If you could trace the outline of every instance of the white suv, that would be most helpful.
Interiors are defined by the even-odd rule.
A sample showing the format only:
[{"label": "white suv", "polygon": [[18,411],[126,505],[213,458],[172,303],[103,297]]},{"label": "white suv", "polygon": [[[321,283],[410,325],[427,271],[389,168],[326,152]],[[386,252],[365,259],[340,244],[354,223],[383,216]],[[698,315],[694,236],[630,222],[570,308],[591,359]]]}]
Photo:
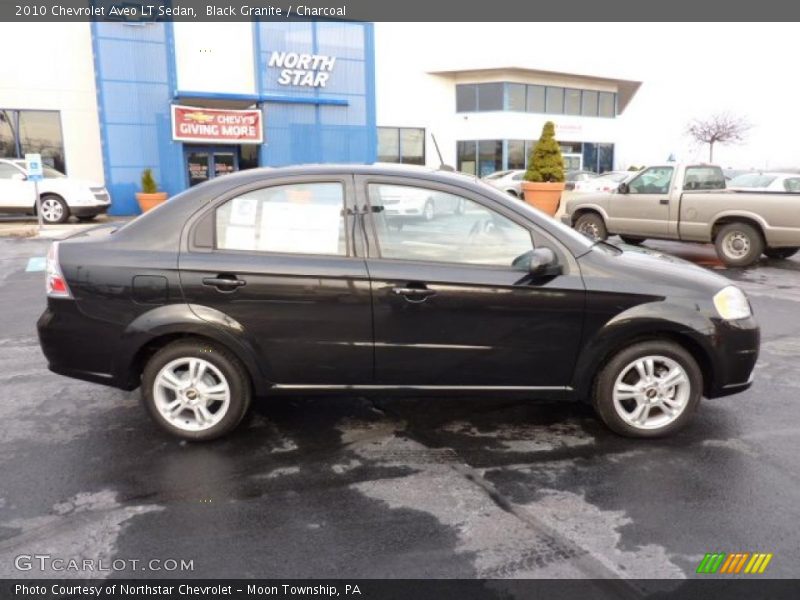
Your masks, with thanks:
[{"label": "white suv", "polygon": [[[41,199],[43,221],[50,224],[66,222],[71,215],[81,220],[91,220],[99,214],[106,213],[110,205],[110,195],[102,184],[68,177],[53,168],[44,165],[44,179],[39,182],[39,192]],[[33,183],[28,181],[24,160],[16,159],[0,159],[0,213],[13,213],[36,214],[36,205],[34,187]]]}]

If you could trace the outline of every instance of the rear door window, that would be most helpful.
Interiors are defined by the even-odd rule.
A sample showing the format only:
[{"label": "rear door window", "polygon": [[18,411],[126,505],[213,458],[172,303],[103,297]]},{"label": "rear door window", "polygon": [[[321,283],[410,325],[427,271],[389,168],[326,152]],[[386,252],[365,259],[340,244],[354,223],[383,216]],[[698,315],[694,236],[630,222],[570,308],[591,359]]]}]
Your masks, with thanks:
[{"label": "rear door window", "polygon": [[232,250],[281,253],[329,255],[347,255],[348,250],[344,221],[344,189],[341,183],[314,182],[271,186],[247,192],[228,201],[216,209],[215,221],[216,231],[216,248],[220,250]]}]

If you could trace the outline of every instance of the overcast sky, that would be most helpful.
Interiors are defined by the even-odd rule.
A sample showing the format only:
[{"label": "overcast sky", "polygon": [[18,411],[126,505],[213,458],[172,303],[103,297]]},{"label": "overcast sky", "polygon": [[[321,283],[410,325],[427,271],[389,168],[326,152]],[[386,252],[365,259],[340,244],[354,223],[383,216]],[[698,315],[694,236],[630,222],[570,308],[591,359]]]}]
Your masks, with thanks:
[{"label": "overcast sky", "polygon": [[[797,67],[800,24],[718,24],[626,23],[622,24],[472,23],[414,24],[413,44],[429,44],[432,64],[446,68],[511,65],[643,81],[642,87],[619,120],[624,157],[638,164],[664,161],[673,152],[679,160],[707,159],[707,149],[696,147],[683,133],[689,120],[725,110],[747,118],[753,126],[744,145],[722,146],[715,149],[715,162],[723,166],[766,168],[793,166],[800,168],[800,78]],[[502,46],[495,43],[499,39],[506,40]],[[493,41],[482,45],[481,39]]]}]

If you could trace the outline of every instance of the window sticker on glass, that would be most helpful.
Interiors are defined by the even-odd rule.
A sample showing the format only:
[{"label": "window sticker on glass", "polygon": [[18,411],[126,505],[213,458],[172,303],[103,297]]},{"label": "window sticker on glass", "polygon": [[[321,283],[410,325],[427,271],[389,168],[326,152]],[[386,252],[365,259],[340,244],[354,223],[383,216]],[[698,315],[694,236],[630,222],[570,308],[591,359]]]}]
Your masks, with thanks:
[{"label": "window sticker on glass", "polygon": [[255,227],[246,227],[230,225],[225,228],[225,248],[233,250],[256,250],[256,231]]},{"label": "window sticker on glass", "polygon": [[233,199],[232,203],[230,221],[230,225],[237,225],[249,227],[255,227],[257,218],[258,200],[253,197],[241,197]]},{"label": "window sticker on glass", "polygon": [[340,207],[335,205],[329,206],[314,204],[306,204],[301,201],[291,201],[283,203],[265,203],[262,208],[259,243],[258,250],[277,252],[297,252],[317,254],[338,254],[339,236]]}]

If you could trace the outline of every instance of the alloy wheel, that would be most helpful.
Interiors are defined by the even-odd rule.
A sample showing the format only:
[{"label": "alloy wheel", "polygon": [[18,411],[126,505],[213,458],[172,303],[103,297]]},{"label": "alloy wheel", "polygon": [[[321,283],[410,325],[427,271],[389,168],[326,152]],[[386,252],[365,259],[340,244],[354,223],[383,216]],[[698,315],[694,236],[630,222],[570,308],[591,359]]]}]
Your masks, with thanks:
[{"label": "alloy wheel", "polygon": [[42,217],[46,222],[58,222],[63,217],[64,209],[61,203],[57,200],[50,198],[48,198],[41,202]]},{"label": "alloy wheel", "polygon": [[665,356],[651,355],[635,359],[622,369],[614,384],[613,391],[613,405],[618,415],[628,424],[638,429],[659,429],[675,421],[687,407],[691,394],[691,383],[686,371],[677,361]]},{"label": "alloy wheel", "polygon": [[195,432],[211,428],[223,419],[230,405],[231,395],[230,387],[225,377],[219,369],[209,361],[194,357],[187,357],[174,360],[165,365],[156,376],[153,386],[153,396],[157,410],[166,421],[181,430]]}]

